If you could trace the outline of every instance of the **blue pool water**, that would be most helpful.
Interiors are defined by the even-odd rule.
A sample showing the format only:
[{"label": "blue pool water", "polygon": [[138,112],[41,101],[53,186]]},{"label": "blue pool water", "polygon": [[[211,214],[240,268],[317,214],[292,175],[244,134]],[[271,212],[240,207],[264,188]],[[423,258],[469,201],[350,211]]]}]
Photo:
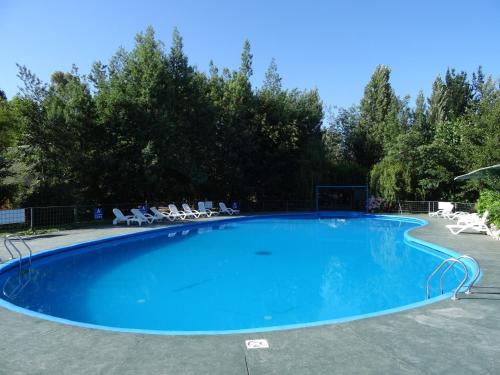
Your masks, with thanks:
[{"label": "blue pool water", "polygon": [[[222,332],[314,324],[397,308],[425,300],[425,282],[428,275],[448,255],[419,246],[415,248],[403,239],[405,231],[420,225],[414,221],[368,217],[350,218],[275,217],[201,225],[172,232],[164,231],[109,241],[34,259],[30,274],[22,276],[23,287],[19,288],[19,275],[16,267],[0,273],[1,296],[7,303],[42,314],[75,322],[131,330],[191,332]],[[445,277],[445,291],[450,292],[464,275],[457,267]],[[438,283],[434,282],[432,295],[438,295]]]}]

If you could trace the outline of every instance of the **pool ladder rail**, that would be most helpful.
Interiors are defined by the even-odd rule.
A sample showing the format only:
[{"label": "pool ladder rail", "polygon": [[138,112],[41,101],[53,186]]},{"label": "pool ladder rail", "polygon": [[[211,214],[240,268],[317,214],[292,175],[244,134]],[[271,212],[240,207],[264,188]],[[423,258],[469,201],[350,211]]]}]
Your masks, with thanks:
[{"label": "pool ladder rail", "polygon": [[464,294],[471,294],[471,290],[480,275],[481,271],[480,265],[478,261],[472,257],[467,255],[463,255],[456,258],[451,257],[444,260],[437,266],[427,279],[426,286],[426,299],[430,298],[430,283],[433,277],[447,264],[449,265],[441,272],[439,281],[440,287],[440,293],[443,294],[444,293],[443,284],[443,280],[444,276],[449,270],[453,268],[455,264],[459,264],[463,267],[464,271],[464,277],[454,292],[451,299],[454,300],[458,300],[458,294],[464,286],[467,281],[469,277],[469,271],[467,267],[462,259],[468,259],[475,263],[476,267],[477,267],[476,272],[472,280],[467,287]]},{"label": "pool ladder rail", "polygon": [[18,259],[19,268],[19,272],[23,271],[22,270],[23,260],[25,257],[19,248],[20,247],[13,242],[15,241],[21,243],[28,252],[28,270],[31,266],[32,262],[32,250],[30,246],[26,242],[23,238],[16,234],[9,234],[4,237],[4,246],[9,254],[10,256],[10,260],[14,259]]}]

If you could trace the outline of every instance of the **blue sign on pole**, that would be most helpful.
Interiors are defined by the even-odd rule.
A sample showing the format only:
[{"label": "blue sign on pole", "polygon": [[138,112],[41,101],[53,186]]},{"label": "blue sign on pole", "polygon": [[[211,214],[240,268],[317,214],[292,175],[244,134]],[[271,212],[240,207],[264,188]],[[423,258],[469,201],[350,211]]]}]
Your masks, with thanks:
[{"label": "blue sign on pole", "polygon": [[144,214],[148,213],[147,212],[147,207],[145,205],[141,205],[143,206],[140,206],[140,211]]},{"label": "blue sign on pole", "polygon": [[103,209],[100,207],[96,207],[98,208],[94,208],[94,220],[102,220],[103,218]]}]

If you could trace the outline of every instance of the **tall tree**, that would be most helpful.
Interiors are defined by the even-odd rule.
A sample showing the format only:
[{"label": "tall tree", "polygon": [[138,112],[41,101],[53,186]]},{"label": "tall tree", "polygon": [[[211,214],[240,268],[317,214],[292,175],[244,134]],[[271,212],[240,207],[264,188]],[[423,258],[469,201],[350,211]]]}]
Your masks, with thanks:
[{"label": "tall tree", "polygon": [[359,111],[359,123],[349,130],[349,136],[351,144],[349,148],[356,162],[368,169],[383,157],[385,148],[402,132],[402,122],[406,123],[406,120],[402,121],[402,117],[398,118],[404,109],[405,104],[396,97],[390,83],[390,68],[380,65],[376,68],[364,90],[364,95],[361,101]]},{"label": "tall tree", "polygon": [[239,72],[248,79],[252,76],[253,72],[252,66],[252,62],[253,56],[251,52],[251,48],[249,40],[248,39],[244,41],[243,50],[241,56],[241,61],[240,68]]},{"label": "tall tree", "polygon": [[7,178],[12,176],[13,174],[11,170],[12,164],[12,160],[10,148],[14,145],[15,141],[16,125],[16,121],[12,112],[11,107],[3,91],[0,89],[0,209],[8,205],[12,199],[14,194],[14,188],[13,184],[8,182]]},{"label": "tall tree", "polygon": [[430,124],[434,127],[438,124],[443,122],[446,118],[446,109],[445,105],[446,99],[445,92],[446,88],[441,78],[438,76],[433,83],[431,96],[428,100],[429,108],[428,120]]},{"label": "tall tree", "polygon": [[448,69],[445,75],[445,87],[446,99],[445,103],[446,109],[446,120],[453,121],[463,115],[472,103],[473,95],[472,87],[467,78],[467,73],[465,72],[456,73],[454,69]]},{"label": "tall tree", "polygon": [[[390,83],[390,68],[378,65],[367,84],[360,105],[337,110],[328,128],[323,128],[323,104],[317,90],[284,90],[275,60],[271,61],[261,88],[255,91],[251,83],[253,57],[249,42],[245,41],[238,70],[219,69],[210,61],[209,74],[198,71],[187,59],[180,33],[175,28],[168,51],[149,27],[145,32],[137,34],[132,50],[119,49],[108,63],[95,62],[88,77],[80,75],[76,68],[69,72],[54,72],[48,85],[43,83],[25,67],[20,67],[19,74],[24,84],[19,95],[8,101],[0,90],[0,198],[5,203],[7,197],[23,204],[46,204],[92,202],[134,202],[148,200],[164,201],[203,198],[257,201],[267,199],[310,199],[315,183],[364,184],[369,176],[373,191],[392,201],[399,199],[475,199],[481,186],[476,183],[452,185],[453,177],[468,170],[499,162],[500,87],[496,79],[484,75],[481,68],[468,79],[467,74],[450,69],[434,81],[432,93],[427,103],[422,93],[417,96],[414,109],[409,108],[409,96],[397,97]],[[17,173],[26,183],[17,195],[4,189],[11,172]]]},{"label": "tall tree", "polygon": [[[161,177],[154,168],[158,163],[158,151],[152,142],[160,137],[168,139],[170,133],[158,134],[158,130],[165,121],[166,115],[165,108],[167,104],[166,95],[168,80],[165,55],[162,43],[156,39],[152,28],[148,28],[145,33],[137,34],[134,47],[130,53],[119,49],[106,68],[100,63],[95,64],[92,75],[96,91],[95,99],[99,115],[99,126],[106,135],[102,139],[99,184],[102,190],[100,196],[113,201],[134,201],[148,199],[157,187],[166,185],[161,183]],[[123,183],[124,179],[134,183],[128,186]]]},{"label": "tall tree", "polygon": [[279,75],[276,60],[273,58],[265,74],[265,78],[262,89],[274,95],[278,95],[282,89],[281,83],[283,78]]}]

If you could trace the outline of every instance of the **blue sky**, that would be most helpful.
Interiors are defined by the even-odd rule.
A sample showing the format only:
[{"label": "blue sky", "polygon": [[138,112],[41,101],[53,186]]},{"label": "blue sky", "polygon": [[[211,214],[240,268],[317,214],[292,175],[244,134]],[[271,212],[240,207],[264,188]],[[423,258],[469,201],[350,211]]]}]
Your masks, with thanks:
[{"label": "blue sky", "polygon": [[496,0],[433,0],[406,1],[400,0],[356,1],[219,1],[150,1],[108,1],[0,0],[0,86],[11,98],[18,90],[19,82],[15,63],[25,64],[46,82],[54,70],[68,71],[74,62],[86,74],[94,60],[107,61],[120,45],[130,50],[136,33],[151,25],[168,48],[172,30],[176,25],[184,38],[185,51],[191,62],[206,72],[211,58],[220,67],[238,68],[243,40],[250,39],[254,56],[254,85],[260,86],[270,60],[275,57],[286,88],[318,88],[325,104],[345,107],[359,102],[366,84],[377,64],[389,65],[392,70],[392,84],[399,96],[412,95],[412,104],[420,88],[428,97],[434,77],[450,67],[471,72],[481,65],[486,73],[500,78],[500,1]]}]

